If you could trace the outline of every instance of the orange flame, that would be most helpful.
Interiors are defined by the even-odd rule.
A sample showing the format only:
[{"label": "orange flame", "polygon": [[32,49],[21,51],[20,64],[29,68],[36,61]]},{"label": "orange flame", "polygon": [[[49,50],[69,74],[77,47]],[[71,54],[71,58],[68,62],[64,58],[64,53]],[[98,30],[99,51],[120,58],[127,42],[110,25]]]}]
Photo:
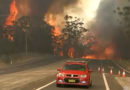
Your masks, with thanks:
[{"label": "orange flame", "polygon": [[110,43],[108,46],[103,49],[102,45],[101,47],[100,44],[93,45],[91,48],[92,52],[93,51],[97,53],[87,55],[82,57],[82,58],[93,59],[111,59],[116,57],[114,57],[115,51],[115,49],[113,48],[115,48],[113,44],[114,43]]},{"label": "orange flame", "polygon": [[6,18],[5,26],[9,26],[7,25],[13,26],[15,24],[13,22],[15,21],[18,14],[18,10],[16,4],[16,0],[13,0],[13,1],[10,6],[10,13],[7,19]]},{"label": "orange flame", "polygon": [[[55,42],[54,44],[53,42],[54,50],[54,55],[58,55],[57,54],[60,56],[63,56],[63,50],[62,52],[63,42],[59,39],[61,35],[61,31],[56,22],[56,17],[54,15],[47,13],[46,16],[46,20],[48,24],[54,27],[54,28],[51,33],[53,34],[53,37],[52,37]],[[62,49],[60,50],[62,51],[58,51],[58,48]],[[57,47],[57,43],[59,46],[60,47]],[[56,39],[55,40],[55,38],[56,38]]]},{"label": "orange flame", "polygon": [[48,14],[47,17],[47,21],[49,25],[54,26],[54,30],[52,32],[53,35],[57,37],[61,35],[61,33],[60,29],[57,25],[56,22],[56,18],[50,14]]},{"label": "orange flame", "polygon": [[59,55],[62,56],[64,55],[63,52],[64,51],[60,51]]},{"label": "orange flame", "polygon": [[60,29],[57,27],[55,27],[55,28],[52,32],[54,36],[60,36],[61,34]]},{"label": "orange flame", "polygon": [[9,34],[8,35],[8,39],[11,39],[9,40],[14,41],[14,37]]},{"label": "orange flame", "polygon": [[81,58],[93,59],[102,59],[100,60],[108,59],[106,57],[102,55],[103,56],[93,55],[94,54],[90,55],[84,56]]},{"label": "orange flame", "polygon": [[83,58],[92,59],[96,59],[96,56],[94,55],[88,55],[86,56],[81,57]]},{"label": "orange flame", "polygon": [[[110,59],[115,58],[115,50],[114,43],[110,42],[109,43],[106,41],[100,40],[100,38],[96,38],[96,41],[95,38],[92,38],[88,40],[85,40],[83,44],[86,45],[89,43],[97,41],[96,42],[96,43],[91,46],[90,49],[93,52],[90,52],[86,50],[86,54],[84,54],[82,58],[95,59]],[[53,39],[56,43],[57,44],[53,43],[54,45],[53,44],[54,48],[54,54],[57,55],[63,56],[64,54],[62,50],[63,50],[63,45],[64,43],[61,39],[60,41],[60,37],[62,34],[61,29],[57,24],[58,21],[56,17],[48,12],[46,15],[46,20],[48,23],[49,24],[52,26],[54,26],[54,30],[52,31],[53,37],[52,37]],[[68,49],[68,53],[67,53],[70,58],[74,58],[76,56],[78,55],[76,54],[81,52],[77,52],[75,53],[76,48],[72,47]],[[92,37],[93,36],[95,37],[96,35],[92,33]]]},{"label": "orange flame", "polygon": [[68,55],[70,58],[74,58],[74,52],[75,52],[74,48],[70,48],[68,51]]},{"label": "orange flame", "polygon": [[106,58],[110,59],[111,57],[112,59],[115,53],[114,47],[115,48],[113,44],[109,45],[107,48],[106,46],[104,53],[105,51]]}]

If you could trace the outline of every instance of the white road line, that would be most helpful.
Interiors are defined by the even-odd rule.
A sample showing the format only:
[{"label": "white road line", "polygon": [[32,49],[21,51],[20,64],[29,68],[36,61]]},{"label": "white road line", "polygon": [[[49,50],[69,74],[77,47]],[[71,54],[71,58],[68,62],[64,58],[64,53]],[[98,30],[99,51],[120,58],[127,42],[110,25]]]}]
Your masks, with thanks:
[{"label": "white road line", "polygon": [[53,81],[43,86],[36,89],[36,90],[40,90],[43,89],[56,82],[56,80]]},{"label": "white road line", "polygon": [[108,83],[106,78],[105,73],[102,73],[104,82],[105,84],[106,90],[110,90]]}]

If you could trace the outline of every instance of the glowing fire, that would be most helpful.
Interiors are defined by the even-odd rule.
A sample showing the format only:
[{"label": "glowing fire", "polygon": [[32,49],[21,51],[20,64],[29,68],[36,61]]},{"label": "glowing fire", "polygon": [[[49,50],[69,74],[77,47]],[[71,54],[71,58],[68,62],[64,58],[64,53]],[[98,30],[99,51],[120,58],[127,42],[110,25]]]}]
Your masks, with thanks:
[{"label": "glowing fire", "polygon": [[105,52],[106,58],[110,59],[111,57],[112,59],[115,53],[114,47],[115,48],[113,44],[112,44],[110,45],[109,46],[105,48]]},{"label": "glowing fire", "polygon": [[[111,43],[106,47],[103,48],[101,45],[101,41],[99,45],[99,43],[92,46],[91,49],[91,50],[95,52],[93,54],[89,54],[85,56],[81,57],[83,58],[92,59],[111,59],[116,57],[114,57],[115,51],[115,49],[113,48],[115,48],[113,44],[114,43]],[[103,43],[103,42],[102,41],[102,43]]]},{"label": "glowing fire", "polygon": [[81,57],[83,58],[92,59],[96,59],[96,56],[94,55],[88,55],[86,56]]},{"label": "glowing fire", "polygon": [[[107,43],[109,42],[101,40],[98,38],[96,38],[96,40],[94,38],[90,38],[92,39],[87,40],[83,43],[84,45],[95,41],[97,42],[91,46],[90,49],[92,52],[93,53],[87,52],[86,51],[86,56],[84,52],[84,55],[82,57],[82,58],[95,59],[110,59],[115,58],[114,56],[115,52],[115,48],[113,43],[111,42]],[[53,26],[54,26],[54,30],[52,31],[53,37],[52,37],[55,42],[54,44],[53,42],[54,50],[54,55],[64,56],[62,55],[64,55],[63,50],[63,46],[64,42],[60,39],[60,37],[62,34],[61,29],[57,24],[57,22],[56,17],[50,14],[47,14],[46,16],[46,20],[48,23],[49,24]],[[77,54],[75,53],[75,49],[76,48],[72,47],[68,49],[68,53],[67,53],[70,58],[74,58]],[[95,35],[91,35],[95,37],[97,35],[93,34]]]},{"label": "glowing fire", "polygon": [[[56,17],[51,14],[47,13],[46,16],[46,20],[48,24],[54,27],[54,28],[51,33],[52,33],[53,37],[52,35],[52,39],[53,39],[55,43],[53,43],[54,51],[54,55],[64,56],[63,55],[63,50],[62,52],[63,43],[59,38],[61,35],[61,31],[56,22]],[[62,51],[58,51],[58,48],[62,49],[60,50]],[[59,46],[60,47],[57,46],[58,44]],[[56,39],[55,40],[55,38],[56,38]]]},{"label": "glowing fire", "polygon": [[[115,57],[114,55],[115,53],[115,48],[112,42],[104,41],[100,40],[98,37],[98,40],[95,34],[91,36],[96,37],[96,39],[94,38],[88,39],[87,41],[83,42],[84,47],[86,45],[87,47],[87,43],[89,46],[89,42],[91,45],[91,41],[93,44],[92,45],[89,49],[91,50],[89,51],[90,50],[86,51],[88,50],[83,50],[83,55],[79,54],[81,52],[76,52],[77,50],[76,48],[69,46],[72,48],[69,48],[67,53],[70,58],[78,57],[78,53],[79,55],[79,56],[83,58],[94,59],[111,59]],[[57,55],[63,56],[64,54],[63,52],[64,41],[61,41],[59,37],[62,35],[61,29],[62,30],[59,26],[61,25],[58,25],[63,23],[58,23],[59,21],[57,20],[63,20],[61,19],[57,19],[59,15],[60,16],[64,16],[62,14],[58,15],[54,14],[54,16],[52,11],[51,13],[51,10],[46,13],[46,18],[45,16],[47,23],[53,26],[54,26],[54,30],[52,31],[53,37],[53,39],[56,43],[57,44],[53,43],[54,49],[54,54]],[[96,15],[98,8],[100,4],[101,0],[96,0],[98,1],[92,0],[91,1],[85,0],[80,0],[81,4],[80,2],[82,8],[85,8],[83,9],[84,13],[83,14],[79,12],[77,13],[78,12],[73,12],[69,9],[71,8],[65,9],[64,13],[70,14],[71,16],[75,16],[80,15],[78,16],[84,18],[89,17],[89,20],[88,21],[94,20],[94,18]],[[96,43],[95,45],[93,42],[96,41]],[[88,2],[88,5],[86,5],[87,3],[85,2]],[[55,9],[54,7],[52,10]],[[60,51],[59,49],[60,47]]]},{"label": "glowing fire", "polygon": [[12,35],[8,34],[8,39],[11,39],[9,40],[14,41],[14,37]]},{"label": "glowing fire", "polygon": [[64,55],[63,52],[64,51],[60,51],[59,55],[62,56]]},{"label": "glowing fire", "polygon": [[68,55],[70,58],[74,58],[74,52],[75,52],[74,48],[70,48],[68,51]]},{"label": "glowing fire", "polygon": [[45,15],[47,16],[46,20],[47,18],[46,22],[47,20],[48,24],[54,27],[54,30],[52,32],[53,35],[57,37],[61,35],[61,33],[60,29],[57,25],[56,21],[56,17],[52,16],[54,15],[49,14]]},{"label": "glowing fire", "polygon": [[7,19],[6,18],[5,26],[9,26],[7,25],[13,26],[15,24],[13,22],[15,21],[18,14],[18,10],[16,4],[16,0],[13,0],[10,6],[10,13]]},{"label": "glowing fire", "polygon": [[61,34],[60,29],[57,27],[55,27],[55,28],[52,32],[54,36],[60,36]]}]

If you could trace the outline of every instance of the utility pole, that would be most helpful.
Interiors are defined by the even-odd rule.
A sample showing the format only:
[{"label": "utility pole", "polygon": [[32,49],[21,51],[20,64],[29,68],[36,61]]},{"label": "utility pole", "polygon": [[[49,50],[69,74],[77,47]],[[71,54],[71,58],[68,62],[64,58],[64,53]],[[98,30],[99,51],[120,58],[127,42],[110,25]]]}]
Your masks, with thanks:
[{"label": "utility pole", "polygon": [[25,36],[25,51],[27,57],[28,51],[28,38],[27,31],[26,29]]},{"label": "utility pole", "polygon": [[28,31],[29,33],[28,29],[30,26],[31,25],[27,24],[25,30],[25,52],[27,57],[28,53]]}]

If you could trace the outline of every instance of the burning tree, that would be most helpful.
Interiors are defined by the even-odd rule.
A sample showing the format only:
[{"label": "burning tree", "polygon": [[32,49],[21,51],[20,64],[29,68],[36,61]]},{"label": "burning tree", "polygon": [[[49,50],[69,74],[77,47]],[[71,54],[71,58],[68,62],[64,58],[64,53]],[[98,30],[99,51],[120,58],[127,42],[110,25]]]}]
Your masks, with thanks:
[{"label": "burning tree", "polygon": [[[8,29],[6,29],[6,32],[5,29],[3,29],[3,26],[0,25],[0,55],[4,55],[4,54],[9,55],[10,53],[12,53],[14,47],[13,42],[11,40],[8,40],[11,39],[11,33],[12,33],[12,30],[8,32],[7,32]],[[12,27],[9,27],[9,28],[12,28]],[[9,36],[8,34],[10,34]],[[10,37],[10,38],[9,37]],[[9,38],[9,39],[8,38]]]},{"label": "burning tree", "polygon": [[2,39],[6,40],[6,38],[9,42],[9,39],[11,43],[12,42],[14,47],[12,52],[17,51],[21,51],[22,50],[23,52],[25,45],[25,36],[27,41],[27,33],[25,32],[29,31],[30,23],[30,18],[28,16],[24,16],[22,17],[17,20],[13,21],[11,25],[5,25],[7,26],[3,28],[2,37]]},{"label": "burning tree", "polygon": [[[20,18],[15,22],[14,28],[15,26],[16,28],[15,33],[14,38],[15,36],[15,45],[17,46],[17,50],[23,51],[22,50],[26,51],[26,55],[29,52],[37,52],[48,53],[52,53],[52,48],[51,33],[52,27],[49,25],[43,20],[39,17],[31,17],[31,18],[28,16],[24,16]],[[34,23],[36,22],[35,19],[37,19],[37,23]],[[33,20],[34,18],[34,21]]]},{"label": "burning tree", "polygon": [[18,14],[18,8],[17,10],[16,0],[13,0],[10,6],[10,14],[6,20],[5,25],[5,27],[9,25],[9,26],[13,26],[14,25],[13,21],[14,23]]},{"label": "burning tree", "polygon": [[60,37],[63,44],[63,51],[65,56],[68,56],[72,58],[75,57],[81,57],[83,55],[83,51],[85,47],[80,41],[81,39],[88,30],[88,29],[84,27],[84,23],[81,21],[82,20],[76,17],[74,17],[67,15],[65,17],[65,28],[63,28],[62,32],[61,37]]},{"label": "burning tree", "polygon": [[[23,16],[21,17],[15,21],[14,20],[13,25],[5,25],[7,26],[3,28],[1,25],[0,30],[1,33],[0,38],[1,36],[0,40],[4,41],[5,43],[8,42],[12,44],[12,46],[10,45],[13,49],[8,49],[8,51],[12,51],[10,52],[15,53],[26,52],[26,54],[30,52],[34,52],[47,53],[52,53],[52,44],[51,31],[53,27],[47,24],[42,18],[38,17],[37,22],[39,24],[35,25],[33,24],[36,24],[34,19],[34,22],[33,19],[37,17],[31,17],[30,19],[30,16]],[[6,45],[5,48],[7,48]]]}]

